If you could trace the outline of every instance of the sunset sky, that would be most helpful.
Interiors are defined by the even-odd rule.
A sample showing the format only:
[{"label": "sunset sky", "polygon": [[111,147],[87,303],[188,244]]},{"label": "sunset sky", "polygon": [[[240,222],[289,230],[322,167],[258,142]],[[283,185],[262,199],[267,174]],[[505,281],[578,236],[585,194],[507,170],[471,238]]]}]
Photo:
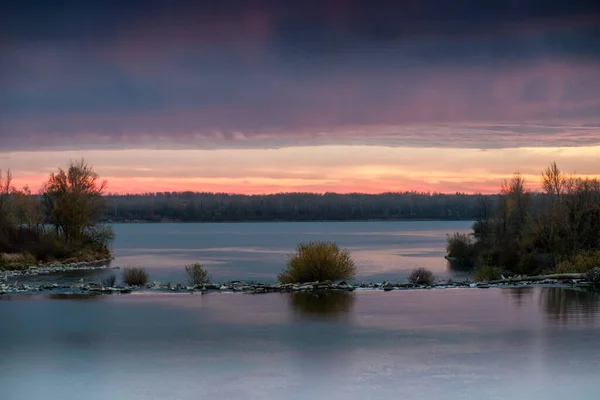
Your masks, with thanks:
[{"label": "sunset sky", "polygon": [[12,169],[16,184],[38,187],[48,174],[71,159],[84,157],[109,184],[110,192],[138,192],[182,190],[257,193],[297,191],[376,192],[410,190],[452,192],[498,191],[501,180],[518,170],[535,186],[541,170],[553,160],[565,171],[600,178],[600,2],[579,0],[523,1],[419,0],[388,2],[378,0],[134,1],[9,0],[0,14],[0,169]]}]

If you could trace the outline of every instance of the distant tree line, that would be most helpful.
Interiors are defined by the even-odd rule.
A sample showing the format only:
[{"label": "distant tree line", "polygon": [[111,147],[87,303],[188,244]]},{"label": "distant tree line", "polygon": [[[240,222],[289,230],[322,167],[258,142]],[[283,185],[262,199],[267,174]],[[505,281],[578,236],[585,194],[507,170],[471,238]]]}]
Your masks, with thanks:
[{"label": "distant tree line", "polygon": [[[133,195],[111,195],[105,196],[107,206],[102,221],[119,222],[144,221],[151,222],[170,221],[193,222],[279,221],[326,221],[393,220],[421,220],[425,219],[442,220],[473,220],[476,216],[480,195],[458,193],[454,194],[408,192],[375,194],[297,193],[287,193],[264,195],[250,195],[184,192],[164,192]],[[498,196],[488,195],[491,202]]]}]

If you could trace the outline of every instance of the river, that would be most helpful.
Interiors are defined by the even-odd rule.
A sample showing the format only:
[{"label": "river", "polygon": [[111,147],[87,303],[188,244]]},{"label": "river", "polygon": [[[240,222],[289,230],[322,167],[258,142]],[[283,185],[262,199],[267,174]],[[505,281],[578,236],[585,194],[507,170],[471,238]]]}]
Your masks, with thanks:
[{"label": "river", "polygon": [[[505,289],[443,289],[383,292],[365,291],[323,294],[158,293],[154,292],[98,296],[60,295],[0,295],[0,398],[13,399],[243,399],[266,398],[303,399],[378,399],[382,398],[437,399],[596,399],[598,392],[600,330],[600,297],[596,294],[570,289],[547,287]],[[194,261],[204,262],[218,279],[271,279],[285,265],[285,255],[297,242],[313,239],[336,240],[356,256],[360,280],[400,279],[414,266],[427,266],[439,276],[452,276],[442,257],[445,233],[469,228],[465,222],[234,224],[161,224],[116,225],[115,263],[144,265],[155,279],[178,279],[183,264]]]},{"label": "river", "polygon": [[442,222],[438,221],[420,222],[331,222],[273,223],[165,224],[114,224],[117,239],[114,244],[115,260],[112,264],[121,266],[136,265],[146,267],[152,280],[179,282],[184,279],[183,265],[195,262],[204,263],[214,281],[247,280],[272,282],[285,266],[287,255],[294,250],[297,244],[312,240],[331,240],[350,250],[358,268],[357,281],[404,280],[413,268],[424,267],[431,269],[439,278],[460,277],[465,273],[450,270],[444,257],[447,234],[457,231],[466,232],[470,231],[471,222],[465,221]]}]

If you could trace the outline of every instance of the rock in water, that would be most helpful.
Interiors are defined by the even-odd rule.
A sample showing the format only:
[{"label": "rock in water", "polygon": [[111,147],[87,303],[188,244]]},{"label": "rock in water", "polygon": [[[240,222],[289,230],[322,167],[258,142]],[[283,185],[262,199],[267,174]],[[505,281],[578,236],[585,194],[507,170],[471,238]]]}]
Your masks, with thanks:
[{"label": "rock in water", "polygon": [[596,286],[600,286],[600,267],[596,267],[584,273],[584,278],[588,281],[592,283]]}]

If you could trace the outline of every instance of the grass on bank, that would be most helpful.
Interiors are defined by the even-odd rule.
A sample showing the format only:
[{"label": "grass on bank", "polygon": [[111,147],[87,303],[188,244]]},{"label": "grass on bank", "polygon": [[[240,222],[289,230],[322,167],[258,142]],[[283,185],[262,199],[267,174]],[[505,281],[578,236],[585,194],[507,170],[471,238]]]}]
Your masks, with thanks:
[{"label": "grass on bank", "polygon": [[0,270],[10,270],[23,268],[25,266],[37,265],[37,261],[35,257],[29,253],[0,253]]},{"label": "grass on bank", "polygon": [[335,242],[313,241],[297,245],[296,252],[288,256],[287,269],[281,272],[278,276],[279,283],[298,283],[322,281],[337,281],[354,279],[356,272],[356,267],[348,250],[340,249]]},{"label": "grass on bank", "polygon": [[409,282],[416,285],[429,285],[433,284],[434,280],[433,272],[425,268],[417,268],[412,271],[408,278]]},{"label": "grass on bank", "polygon": [[188,283],[191,285],[200,285],[209,282],[209,278],[207,270],[199,263],[195,263],[185,266],[185,270]]},{"label": "grass on bank", "polygon": [[123,282],[130,286],[139,286],[147,284],[149,277],[147,272],[143,268],[137,267],[125,267],[123,273]]}]

